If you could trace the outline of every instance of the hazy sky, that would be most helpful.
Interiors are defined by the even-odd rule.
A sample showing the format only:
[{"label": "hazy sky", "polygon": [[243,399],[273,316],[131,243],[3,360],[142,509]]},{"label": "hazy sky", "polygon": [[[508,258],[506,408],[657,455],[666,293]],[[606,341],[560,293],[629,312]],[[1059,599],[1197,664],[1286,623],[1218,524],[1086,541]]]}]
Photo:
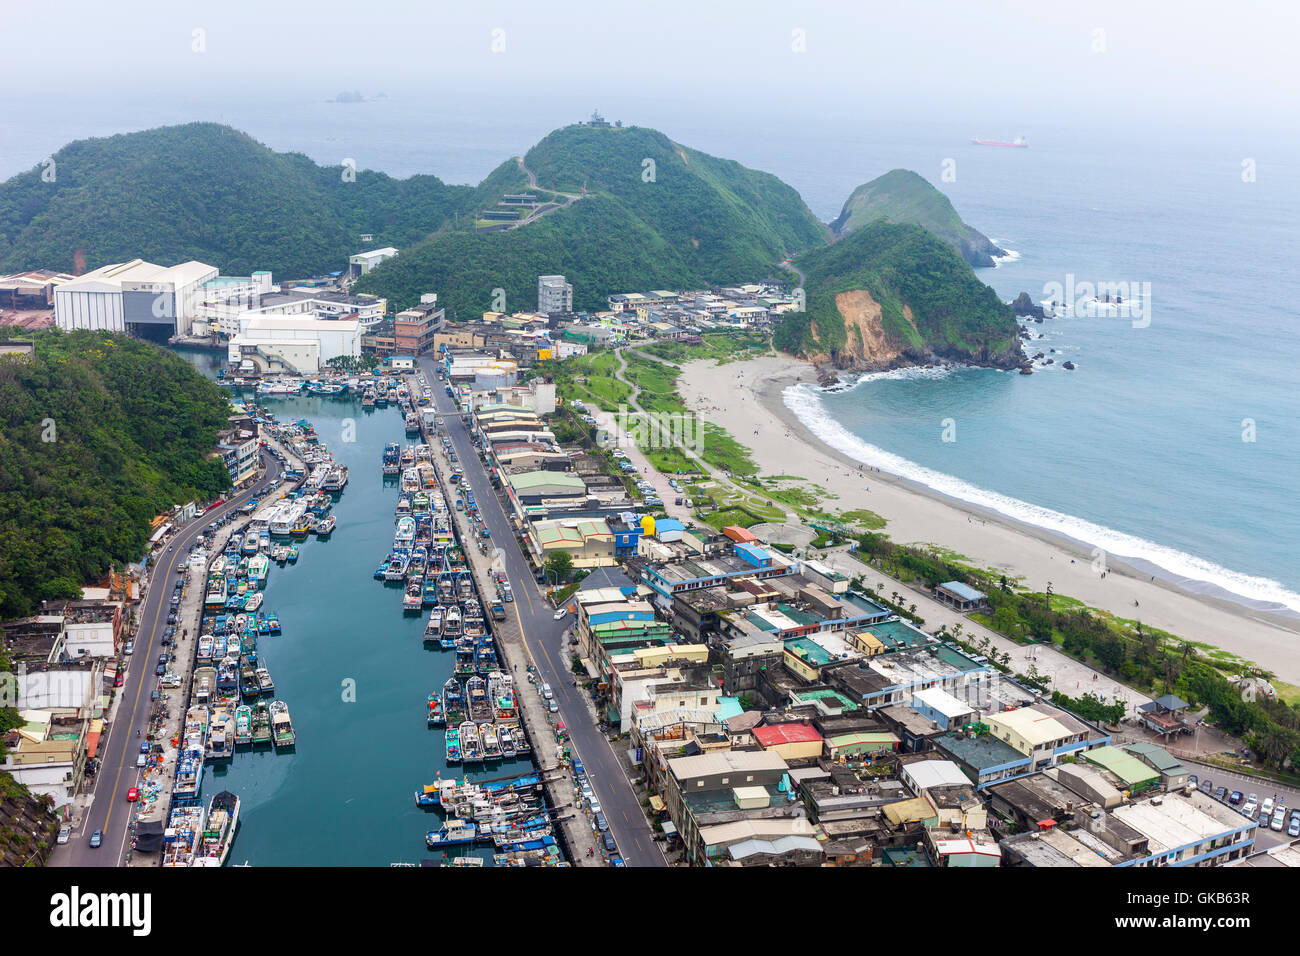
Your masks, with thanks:
[{"label": "hazy sky", "polygon": [[176,3],[172,0],[71,0],[44,4],[4,3],[0,15],[5,55],[0,61],[0,99],[47,97],[53,106],[70,96],[100,100],[122,92],[242,97],[294,89],[329,95],[347,88],[463,99],[484,91],[530,98],[586,94],[612,116],[619,97],[718,104],[720,108],[797,114],[800,110],[865,112],[883,116],[990,121],[991,130],[1077,123],[1091,135],[1105,135],[1109,126],[1190,124],[1240,128],[1254,123],[1293,124],[1300,95],[1299,3],[1095,2],[847,2],[843,3],[721,2],[493,2],[273,0]]}]

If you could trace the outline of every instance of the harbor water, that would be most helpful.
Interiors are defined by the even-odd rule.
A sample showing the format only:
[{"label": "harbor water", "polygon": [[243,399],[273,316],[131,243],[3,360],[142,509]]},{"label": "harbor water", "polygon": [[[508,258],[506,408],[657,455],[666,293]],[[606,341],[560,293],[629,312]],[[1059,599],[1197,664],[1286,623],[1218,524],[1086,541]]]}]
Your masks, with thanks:
[{"label": "harbor water", "polygon": [[[426,849],[425,833],[442,825],[443,815],[415,807],[414,792],[440,778],[465,777],[464,768],[446,766],[443,731],[425,726],[426,699],[451,677],[454,654],[422,643],[427,614],[403,614],[401,585],[372,580],[374,568],[392,547],[397,486],[392,478],[385,483],[379,467],[386,442],[408,443],[397,408],[361,408],[360,398],[302,396],[262,396],[258,401],[283,422],[305,417],[315,426],[321,442],[350,470],[348,485],[331,510],[339,522],[331,537],[302,541],[298,562],[271,567],[263,608],[278,614],[284,632],[261,637],[258,648],[276,683],[275,697],[288,703],[297,736],[296,748],[288,753],[240,748],[231,761],[204,766],[203,798],[226,788],[242,798],[240,829],[231,853],[230,864],[310,866],[367,866],[442,858],[443,852]],[[530,771],[530,759],[498,762],[468,776],[477,780]],[[179,353],[214,379],[220,355],[186,350]],[[476,849],[450,848],[447,855],[492,855],[490,847]]]}]

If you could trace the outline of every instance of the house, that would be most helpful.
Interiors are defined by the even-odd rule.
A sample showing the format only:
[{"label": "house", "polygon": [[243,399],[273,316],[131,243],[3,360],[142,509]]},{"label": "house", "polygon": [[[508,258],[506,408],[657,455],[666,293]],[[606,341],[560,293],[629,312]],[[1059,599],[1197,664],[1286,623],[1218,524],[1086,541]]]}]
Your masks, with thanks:
[{"label": "house", "polygon": [[755,727],[752,731],[753,738],[761,749],[776,752],[788,762],[814,760],[822,755],[825,743],[821,734],[810,723],[792,722]]}]

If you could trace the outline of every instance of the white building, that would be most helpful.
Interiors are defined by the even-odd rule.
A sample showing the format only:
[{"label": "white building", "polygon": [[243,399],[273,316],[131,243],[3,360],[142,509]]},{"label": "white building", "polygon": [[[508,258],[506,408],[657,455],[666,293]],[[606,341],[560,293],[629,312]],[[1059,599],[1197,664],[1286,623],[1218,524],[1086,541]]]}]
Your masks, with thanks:
[{"label": "white building", "polygon": [[63,330],[84,329],[126,332],[129,326],[149,325],[166,327],[169,333],[188,334],[196,311],[202,299],[201,287],[219,274],[217,268],[193,260],[166,268],[136,258],[128,262],[104,266],[55,288],[55,313],[57,326]]},{"label": "white building", "polygon": [[380,249],[359,253],[350,257],[348,274],[350,278],[356,278],[368,272],[386,259],[397,255],[398,250],[392,247],[386,247]]},{"label": "white building", "polygon": [[266,313],[249,313],[241,317],[240,332],[229,341],[228,360],[244,369],[265,372],[287,371],[298,374],[314,374],[320,371],[330,359],[340,356],[360,357],[361,341],[364,330],[360,322],[354,319],[335,320]]},{"label": "white building", "polygon": [[538,313],[572,312],[573,290],[572,284],[567,283],[564,275],[550,275],[538,277]]}]

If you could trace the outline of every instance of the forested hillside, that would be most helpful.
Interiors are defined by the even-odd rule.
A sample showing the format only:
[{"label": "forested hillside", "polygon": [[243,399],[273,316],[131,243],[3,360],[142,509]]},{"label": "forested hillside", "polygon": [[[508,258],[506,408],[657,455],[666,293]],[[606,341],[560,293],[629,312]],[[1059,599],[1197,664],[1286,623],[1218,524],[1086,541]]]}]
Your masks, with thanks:
[{"label": "forested hillside", "polygon": [[35,335],[35,357],[0,356],[0,619],[28,614],[41,599],[76,596],[84,582],[101,577],[111,564],[138,560],[145,551],[151,517],[177,504],[211,497],[228,488],[228,474],[219,458],[210,457],[218,429],[227,423],[229,397],[180,357],[150,344],[108,333],[50,331]]},{"label": "forested hillside", "polygon": [[361,234],[373,234],[372,246],[409,246],[483,200],[472,186],[448,186],[434,176],[423,175],[401,180],[363,169],[345,182],[342,166],[321,167],[300,153],[276,153],[231,127],[206,122],[73,142],[53,155],[52,182],[44,180],[42,165],[0,184],[0,271],[39,268],[72,271],[76,251],[83,250],[88,269],[137,257],[167,265],[191,259],[207,262],[230,276],[268,268],[279,278],[302,277],[346,268],[347,257],[362,249]]}]

